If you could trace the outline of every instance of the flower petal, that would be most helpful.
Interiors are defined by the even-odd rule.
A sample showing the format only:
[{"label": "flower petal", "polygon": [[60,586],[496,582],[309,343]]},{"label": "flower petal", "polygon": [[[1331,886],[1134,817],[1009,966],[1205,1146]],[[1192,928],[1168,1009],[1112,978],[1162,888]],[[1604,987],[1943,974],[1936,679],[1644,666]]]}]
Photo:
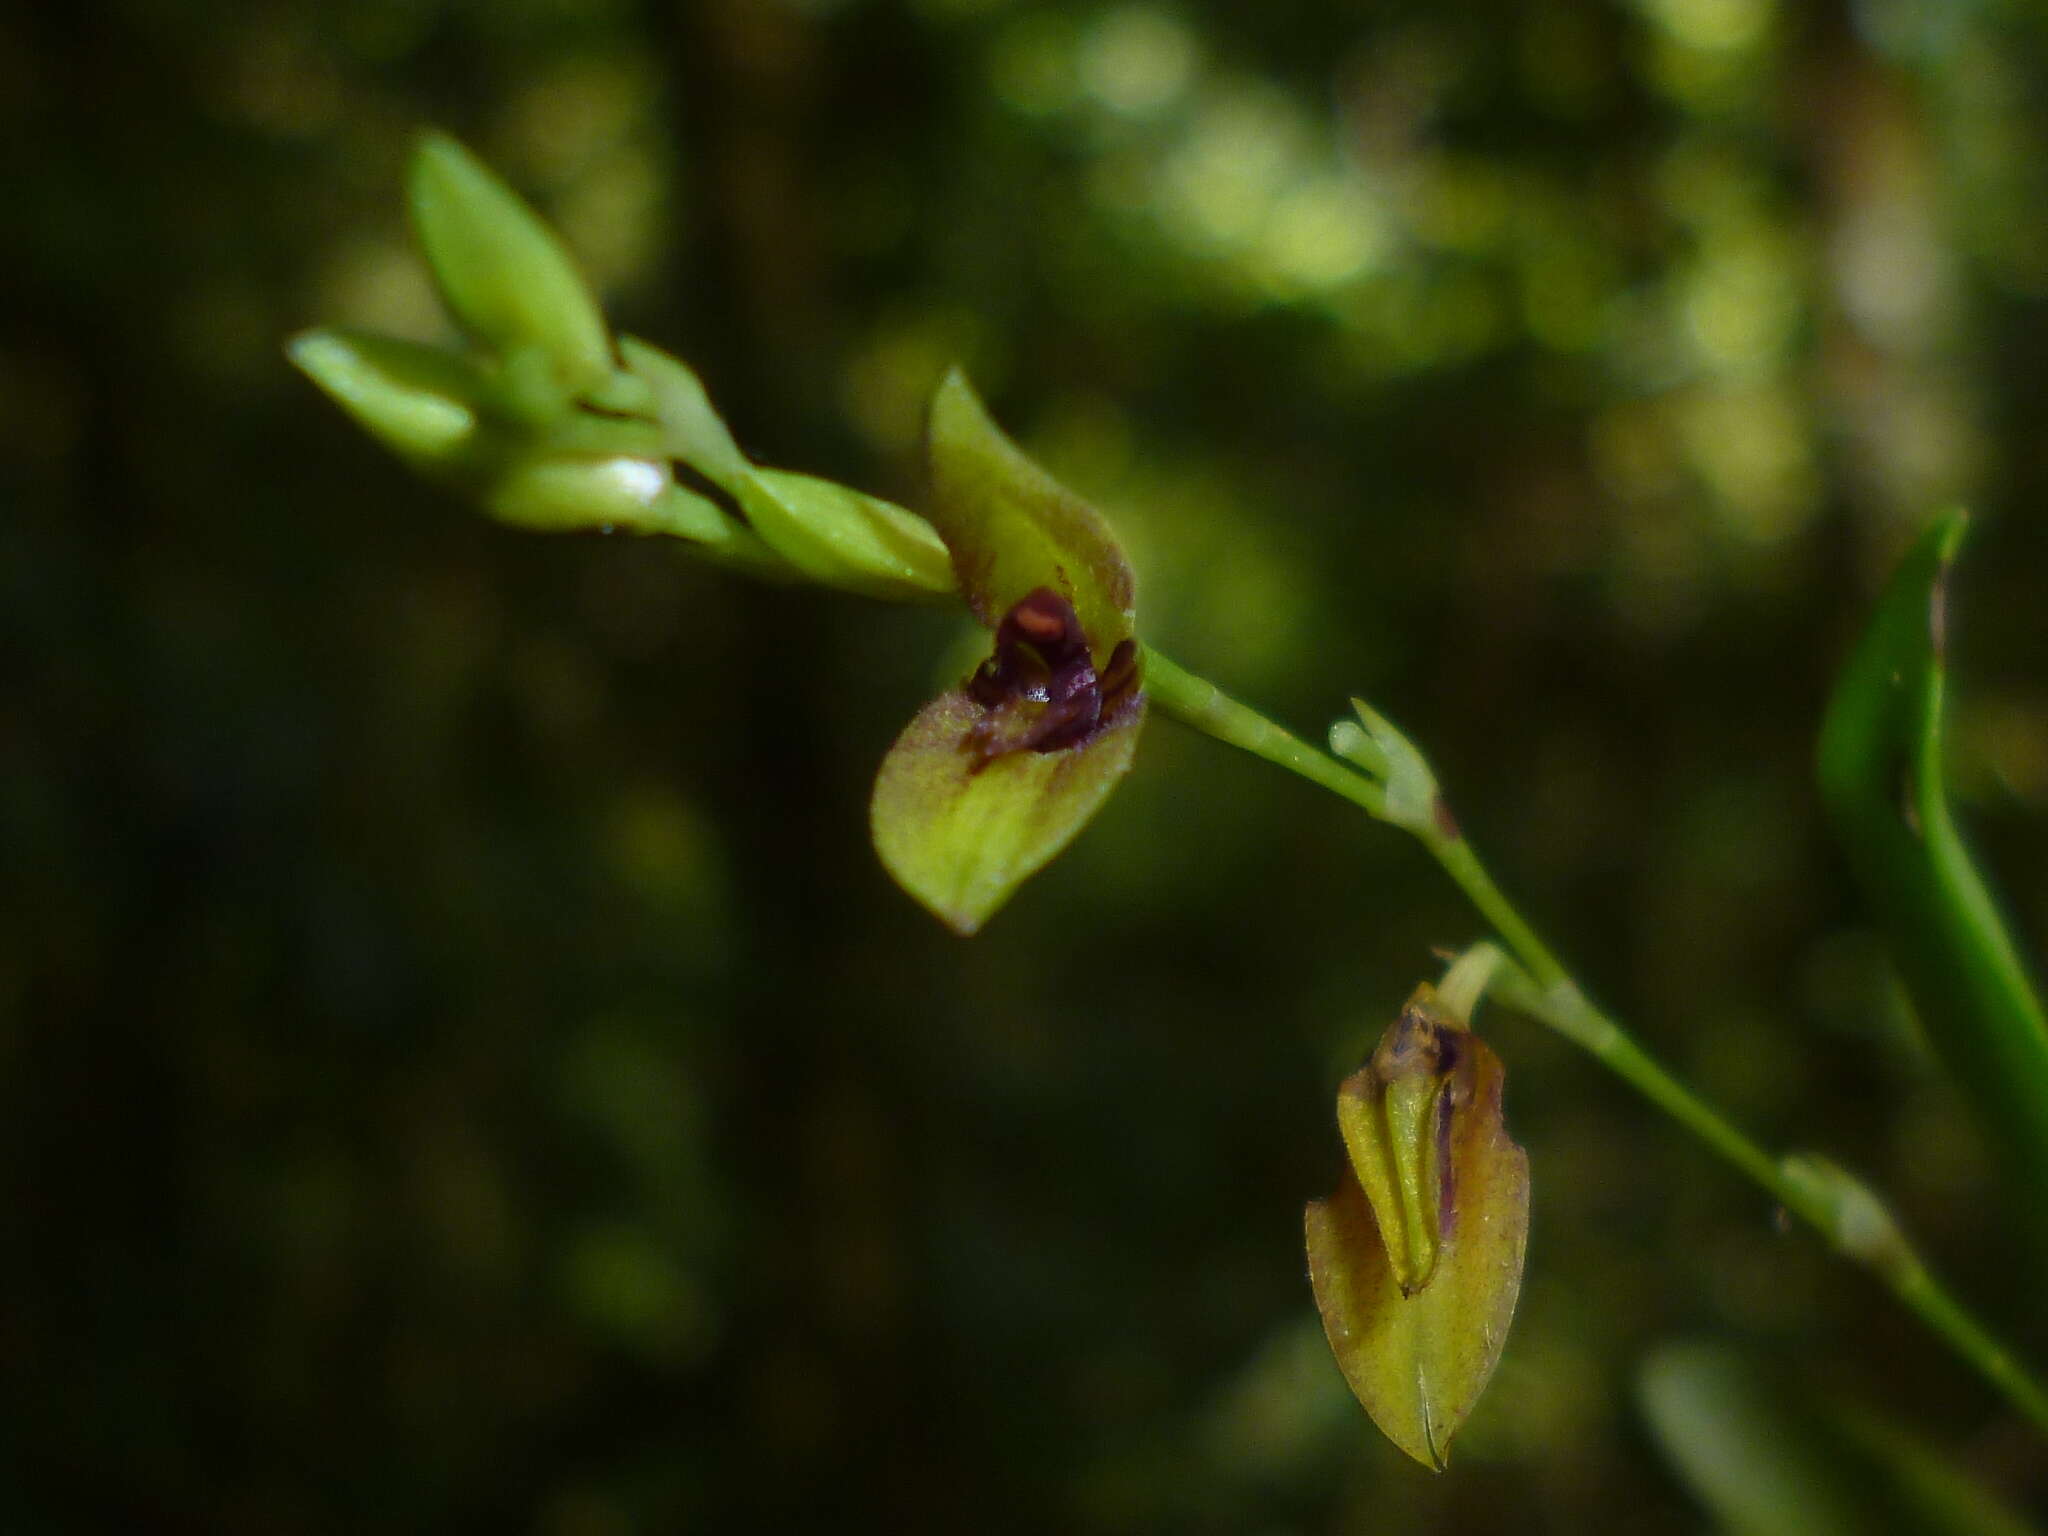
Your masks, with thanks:
[{"label": "flower petal", "polygon": [[1143,715],[1143,695],[1134,696],[1084,744],[1051,752],[1020,750],[990,756],[974,732],[988,712],[962,689],[954,689],[925,706],[894,743],[879,771],[871,803],[871,830],[877,853],[892,876],[906,891],[962,936],[975,933],[1023,881],[1053,858],[1084,827],[1131,764]]}]

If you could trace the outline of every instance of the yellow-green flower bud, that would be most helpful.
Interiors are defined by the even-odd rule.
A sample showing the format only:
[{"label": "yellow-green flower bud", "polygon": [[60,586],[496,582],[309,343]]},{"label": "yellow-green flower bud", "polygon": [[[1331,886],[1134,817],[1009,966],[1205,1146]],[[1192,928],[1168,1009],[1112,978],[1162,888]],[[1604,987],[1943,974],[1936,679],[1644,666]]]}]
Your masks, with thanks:
[{"label": "yellow-green flower bud", "polygon": [[474,438],[488,385],[478,370],[461,354],[392,338],[334,328],[302,332],[287,345],[291,361],[372,435],[401,456],[424,467],[446,466],[462,456]]},{"label": "yellow-green flower bud", "polygon": [[758,539],[802,576],[825,585],[893,601],[928,601],[949,598],[956,586],[949,552],[931,525],[901,507],[828,480],[753,465],[742,455],[695,373],[679,360],[637,338],[624,338],[621,349],[629,371],[649,387],[664,450],[723,492]]},{"label": "yellow-green flower bud", "polygon": [[545,354],[563,391],[574,397],[600,385],[613,370],[609,336],[600,309],[558,238],[506,184],[452,138],[432,132],[422,138],[410,164],[409,191],[413,222],[445,303],[467,333],[503,357],[531,348]]},{"label": "yellow-green flower bud", "polygon": [[1475,1404],[1498,1360],[1518,1294],[1528,1221],[1527,1158],[1506,1134],[1501,1100],[1504,1075],[1499,1059],[1424,986],[1418,989],[1363,1068],[1341,1087],[1337,1114],[1349,1160],[1336,1194],[1306,1210],[1306,1232],[1312,1283],[1331,1347],[1352,1390],[1384,1433],[1417,1460],[1440,1470],[1452,1437]]},{"label": "yellow-green flower bud", "polygon": [[663,502],[674,487],[665,465],[653,461],[628,457],[539,459],[523,462],[505,473],[484,498],[492,514],[504,522],[542,531],[569,531],[618,528],[639,532],[666,532],[669,515]]},{"label": "yellow-green flower bud", "polygon": [[1458,840],[1458,828],[1439,791],[1435,776],[1423,754],[1390,722],[1362,700],[1352,700],[1358,721],[1339,721],[1329,730],[1329,749],[1384,788],[1383,808],[1373,812],[1381,819],[1409,831],[1436,847]]}]

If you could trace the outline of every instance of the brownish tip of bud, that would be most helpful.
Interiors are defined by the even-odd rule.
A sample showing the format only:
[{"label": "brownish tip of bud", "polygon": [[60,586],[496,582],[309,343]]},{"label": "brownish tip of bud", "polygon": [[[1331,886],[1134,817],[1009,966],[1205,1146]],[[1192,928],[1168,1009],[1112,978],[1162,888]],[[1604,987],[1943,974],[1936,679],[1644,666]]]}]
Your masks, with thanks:
[{"label": "brownish tip of bud", "polygon": [[1458,1030],[1447,1024],[1435,1010],[1425,1005],[1411,1003],[1382,1037],[1369,1060],[1373,1077],[1382,1084],[1422,1076],[1436,1076],[1455,1065]]}]

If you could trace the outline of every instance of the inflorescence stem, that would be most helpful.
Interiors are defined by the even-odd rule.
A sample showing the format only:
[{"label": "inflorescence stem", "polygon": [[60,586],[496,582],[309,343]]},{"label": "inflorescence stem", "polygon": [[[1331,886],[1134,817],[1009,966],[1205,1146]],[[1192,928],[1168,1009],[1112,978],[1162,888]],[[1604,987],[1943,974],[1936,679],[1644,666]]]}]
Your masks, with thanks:
[{"label": "inflorescence stem", "polygon": [[[1654,1059],[1614,1021],[1591,1005],[1567,969],[1497,886],[1452,818],[1445,814],[1401,824],[1416,835],[1504,942],[1511,960],[1500,967],[1492,986],[1496,996],[1583,1047],[1769,1194],[1779,1206],[1813,1226],[1839,1251],[1874,1272],[1900,1301],[2039,1429],[2048,1434],[2048,1390],[1955,1299],[1919,1258],[1882,1202],[1859,1180],[1820,1156],[1774,1158]],[[1157,652],[1146,652],[1145,690],[1165,713],[1201,731],[1295,773],[1382,819],[1389,819],[1386,785],[1308,744]]]}]

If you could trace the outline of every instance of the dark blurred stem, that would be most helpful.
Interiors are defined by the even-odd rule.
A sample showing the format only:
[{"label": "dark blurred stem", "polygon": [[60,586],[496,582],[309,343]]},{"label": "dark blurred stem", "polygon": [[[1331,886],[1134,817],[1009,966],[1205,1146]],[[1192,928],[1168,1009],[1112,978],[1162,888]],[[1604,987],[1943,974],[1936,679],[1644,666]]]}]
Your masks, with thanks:
[{"label": "dark blurred stem", "polygon": [[1898,1299],[2040,1430],[2048,1435],[2048,1390],[1966,1310],[1926,1267],[1872,1191],[1844,1171],[1817,1157],[1774,1158],[1647,1053],[1620,1025],[1593,1007],[1565,966],[1503,894],[1448,814],[1410,820],[1389,815],[1387,786],[1306,743],[1153,650],[1146,657],[1146,691],[1154,705],[1185,724],[1306,778],[1364,810],[1413,832],[1495,930],[1512,957],[1492,983],[1496,996],[1579,1044],[1769,1194],[1779,1206],[1813,1226],[1840,1252],[1873,1271]]}]

